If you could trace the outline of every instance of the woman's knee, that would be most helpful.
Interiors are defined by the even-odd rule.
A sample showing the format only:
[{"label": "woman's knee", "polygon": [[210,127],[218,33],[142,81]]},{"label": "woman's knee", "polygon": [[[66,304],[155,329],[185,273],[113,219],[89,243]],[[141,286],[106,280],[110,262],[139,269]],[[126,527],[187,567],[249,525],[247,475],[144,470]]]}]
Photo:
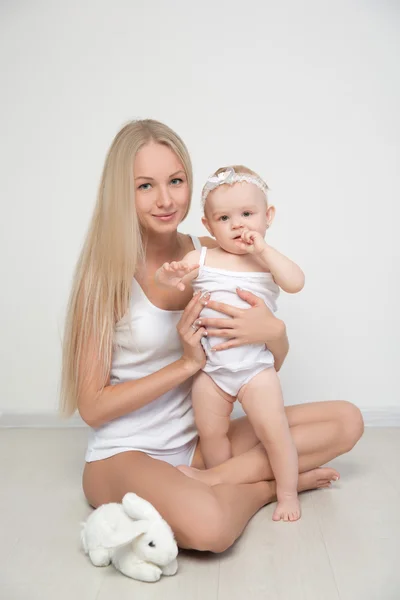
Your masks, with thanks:
[{"label": "woman's knee", "polygon": [[344,401],[340,401],[339,411],[340,429],[343,447],[343,452],[347,452],[352,449],[362,436],[364,431],[364,423],[362,414],[359,408],[350,402]]},{"label": "woman's knee", "polygon": [[[229,516],[223,509],[213,489],[183,475],[167,464],[136,453],[122,453],[115,456],[112,472],[112,486],[110,482],[109,463],[103,465],[91,463],[85,470],[84,483],[85,495],[94,507],[107,502],[120,502],[127,491],[133,491],[153,504],[173,529],[178,543],[183,548],[215,552],[222,552],[234,543]],[[159,487],[149,483],[154,479],[164,483],[164,494],[160,496]],[[136,472],[135,479],[127,476],[128,473]],[[152,469],[153,477],[148,476]],[[146,477],[140,475],[147,471]]]},{"label": "woman's knee", "polygon": [[233,544],[235,540],[231,530],[227,514],[223,511],[221,506],[216,497],[211,492],[207,497],[207,499],[203,499],[196,514],[192,520],[186,524],[177,541],[182,541],[182,546],[200,551],[207,551],[216,553],[220,553],[226,550]]}]

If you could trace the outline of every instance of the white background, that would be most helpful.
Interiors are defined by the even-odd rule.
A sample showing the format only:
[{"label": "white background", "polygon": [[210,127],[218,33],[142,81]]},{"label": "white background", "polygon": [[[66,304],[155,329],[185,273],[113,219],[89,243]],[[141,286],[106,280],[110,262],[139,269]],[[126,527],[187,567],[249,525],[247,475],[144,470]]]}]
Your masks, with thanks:
[{"label": "white background", "polygon": [[131,118],[148,117],[160,119],[176,130],[187,143],[193,159],[196,185],[192,210],[181,231],[202,234],[198,193],[205,178],[220,165],[240,162],[260,172],[271,188],[270,200],[277,206],[276,220],[269,235],[270,242],[299,263],[306,273],[306,289],[297,296],[282,295],[279,314],[287,323],[292,348],[281,374],[287,403],[323,399],[348,398],[362,408],[400,407],[399,391],[399,208],[400,4],[394,0],[356,1],[221,1],[207,2],[132,0],[51,1],[3,0],[0,6],[1,109],[0,113],[1,291],[0,411],[34,413],[57,409],[63,322],[72,273],[90,217],[105,154],[117,130]]}]

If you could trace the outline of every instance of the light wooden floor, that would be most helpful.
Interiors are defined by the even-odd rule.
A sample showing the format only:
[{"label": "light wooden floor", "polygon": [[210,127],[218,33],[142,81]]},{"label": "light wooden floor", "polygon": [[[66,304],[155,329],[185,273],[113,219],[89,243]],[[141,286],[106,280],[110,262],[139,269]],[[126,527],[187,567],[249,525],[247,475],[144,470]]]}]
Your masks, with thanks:
[{"label": "light wooden floor", "polygon": [[79,549],[79,524],[90,512],[82,495],[80,481],[87,432],[82,429],[54,430],[0,430],[0,599],[5,600],[132,600],[136,599],[195,600],[400,600],[400,428],[370,429],[351,454],[331,463],[342,473],[342,480],[332,489],[302,494],[303,517],[299,522],[290,524],[271,522],[273,504],[258,512],[235,547],[223,555],[180,553],[178,574],[154,584],[144,584],[126,578],[109,567],[105,569],[93,567]]}]

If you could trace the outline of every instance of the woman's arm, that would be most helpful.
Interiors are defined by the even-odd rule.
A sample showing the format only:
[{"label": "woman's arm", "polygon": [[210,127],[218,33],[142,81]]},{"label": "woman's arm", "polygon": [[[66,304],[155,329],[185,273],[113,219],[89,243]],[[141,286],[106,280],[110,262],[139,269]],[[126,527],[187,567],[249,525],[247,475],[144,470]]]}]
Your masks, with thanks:
[{"label": "woman's arm", "polygon": [[138,409],[151,402],[173,388],[179,385],[197,372],[195,365],[190,365],[182,358],[152,374],[140,379],[114,385],[108,385],[101,390],[99,374],[92,373],[91,380],[84,385],[78,401],[78,410],[83,420],[91,427],[98,427],[108,422]]},{"label": "woman's arm", "polygon": [[286,330],[286,327],[283,321],[279,321],[282,327],[282,331],[280,335],[277,339],[272,341],[266,342],[268,348],[274,357],[274,366],[276,371],[278,372],[283,364],[289,350],[289,343]]},{"label": "woman's arm", "polygon": [[183,353],[180,359],[152,374],[137,380],[114,385],[110,385],[108,380],[107,385],[103,388],[101,370],[96,359],[97,354],[94,348],[88,349],[82,360],[82,373],[86,373],[81,382],[78,403],[78,410],[83,420],[91,427],[98,427],[110,421],[143,407],[185,381],[203,367],[205,363],[205,355],[201,345],[201,338],[205,333],[205,329],[201,328],[195,331],[191,326],[200,313],[207,299],[200,300],[200,294],[196,294],[188,304],[177,326],[183,345]]}]

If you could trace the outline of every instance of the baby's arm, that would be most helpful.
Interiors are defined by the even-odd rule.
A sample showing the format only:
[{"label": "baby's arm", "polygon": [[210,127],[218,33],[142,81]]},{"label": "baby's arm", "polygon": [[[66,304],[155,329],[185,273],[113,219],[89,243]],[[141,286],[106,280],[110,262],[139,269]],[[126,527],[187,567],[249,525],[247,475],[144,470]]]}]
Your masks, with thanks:
[{"label": "baby's arm", "polygon": [[296,293],[302,290],[304,286],[305,278],[304,274],[300,267],[295,263],[275,249],[267,244],[265,244],[265,248],[257,257],[258,261],[262,263],[271,273],[278,286],[287,293]]},{"label": "baby's arm", "polygon": [[238,244],[244,249],[253,254],[256,260],[267,270],[271,273],[275,281],[280,288],[286,292],[291,293],[299,292],[304,286],[305,277],[303,272],[298,265],[272,247],[267,244],[262,236],[259,232],[244,230],[242,234],[242,239]]},{"label": "baby's arm", "polygon": [[164,287],[175,287],[181,291],[185,290],[186,285],[190,284],[197,277],[199,264],[200,252],[197,250],[189,252],[180,262],[175,261],[170,263],[164,263],[157,271],[155,275],[155,280],[158,285]]}]

